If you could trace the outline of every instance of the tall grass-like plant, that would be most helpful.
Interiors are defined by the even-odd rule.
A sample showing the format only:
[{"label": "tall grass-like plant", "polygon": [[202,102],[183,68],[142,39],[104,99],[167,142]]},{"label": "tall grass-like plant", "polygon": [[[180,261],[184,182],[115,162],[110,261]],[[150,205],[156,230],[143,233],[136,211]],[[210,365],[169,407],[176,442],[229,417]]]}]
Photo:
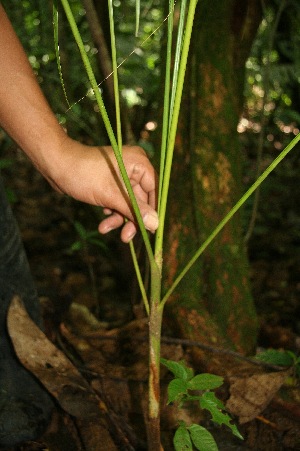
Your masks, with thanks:
[{"label": "tall grass-like plant", "polygon": [[[149,450],[157,451],[161,449],[160,438],[160,359],[161,329],[164,307],[169,298],[187,272],[217,235],[246,201],[291,150],[300,141],[300,133],[291,142],[270,165],[224,218],[197,251],[165,293],[162,293],[162,285],[161,281],[163,265],[164,241],[164,230],[175,140],[188,55],[197,0],[180,0],[180,16],[175,49],[175,55],[172,62],[172,44],[174,33],[173,24],[174,0],[169,0],[167,59],[165,75],[164,111],[163,118],[160,165],[160,175],[158,199],[159,226],[156,235],[153,249],[144,225],[122,158],[122,143],[118,91],[117,67],[113,25],[113,0],[108,0],[110,20],[116,108],[117,138],[114,133],[96,80],[79,32],[68,0],[60,0],[68,20],[77,45],[101,114],[133,208],[145,245],[150,265],[151,279],[149,296],[143,286],[136,259],[134,260],[145,306],[146,311],[149,317],[149,402],[148,425],[148,444]],[[137,11],[136,32],[138,32],[139,16],[139,1],[136,2]],[[55,29],[57,30],[57,9],[55,9],[54,20]],[[56,40],[58,48],[58,39],[56,34]]]}]

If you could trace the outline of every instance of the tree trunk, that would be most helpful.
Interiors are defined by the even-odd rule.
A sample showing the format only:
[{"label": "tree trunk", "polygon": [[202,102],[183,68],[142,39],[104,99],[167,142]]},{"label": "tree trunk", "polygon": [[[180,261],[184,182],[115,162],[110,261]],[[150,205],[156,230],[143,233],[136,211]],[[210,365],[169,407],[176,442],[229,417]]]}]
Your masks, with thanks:
[{"label": "tree trunk", "polygon": [[[169,202],[169,222],[167,228],[165,268],[168,286],[193,253],[209,235],[240,197],[242,193],[242,165],[243,157],[237,131],[237,127],[243,103],[244,68],[261,16],[259,0],[250,0],[243,2],[228,0],[220,0],[217,5],[209,0],[202,0],[197,7],[186,78],[180,123],[178,133]],[[183,337],[216,345],[230,346],[242,352],[252,352],[256,341],[257,321],[250,289],[247,256],[243,243],[242,216],[238,213],[221,232],[182,281],[167,305],[167,317],[177,328],[177,332]]]}]

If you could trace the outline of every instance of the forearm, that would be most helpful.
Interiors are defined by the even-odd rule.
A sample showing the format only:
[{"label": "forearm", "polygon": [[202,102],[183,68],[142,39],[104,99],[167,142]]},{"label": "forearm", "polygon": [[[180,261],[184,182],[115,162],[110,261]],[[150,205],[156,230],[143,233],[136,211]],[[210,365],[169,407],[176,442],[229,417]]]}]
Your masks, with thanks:
[{"label": "forearm", "polygon": [[0,4],[0,28],[1,32],[0,41],[0,124],[6,131],[27,154],[36,166],[43,172],[43,167],[48,165],[48,160],[52,153],[52,158],[56,158],[56,149],[61,148],[61,143],[66,137],[64,132],[50,108],[38,84],[35,76],[31,68],[26,55],[10,23],[2,6]]}]

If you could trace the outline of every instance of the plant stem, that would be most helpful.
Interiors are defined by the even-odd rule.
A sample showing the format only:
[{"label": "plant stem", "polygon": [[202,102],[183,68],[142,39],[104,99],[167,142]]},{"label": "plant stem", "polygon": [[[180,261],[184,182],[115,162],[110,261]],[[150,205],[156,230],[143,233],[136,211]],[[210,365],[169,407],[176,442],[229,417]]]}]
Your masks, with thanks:
[{"label": "plant stem", "polygon": [[162,135],[161,141],[160,160],[160,175],[159,179],[158,202],[158,215],[160,211],[160,206],[162,189],[164,177],[164,171],[166,154],[168,135],[169,126],[170,94],[170,80],[171,66],[172,44],[173,23],[174,5],[174,0],[169,0],[168,30],[166,61],[165,79],[164,86],[164,103],[163,112]]},{"label": "plant stem", "polygon": [[163,182],[160,205],[159,216],[159,226],[156,234],[155,253],[156,257],[162,254],[163,244],[163,239],[167,202],[170,180],[172,163],[178,122],[181,101],[186,68],[190,42],[191,38],[194,17],[197,3],[198,0],[191,0],[189,6],[187,16],[186,25],[178,74],[176,93],[174,100],[174,104],[170,121],[170,126],[168,139],[166,156],[163,175]]},{"label": "plant stem", "polygon": [[113,5],[112,0],[108,0],[109,16],[110,27],[111,49],[112,55],[113,77],[114,95],[116,115],[117,138],[119,149],[122,150],[122,140],[121,121],[120,106],[119,91],[118,72],[117,63],[116,48],[116,44],[114,28]]},{"label": "plant stem", "polygon": [[[177,127],[184,80],[186,66],[194,16],[197,2],[197,0],[191,0],[188,13],[184,38],[182,44],[180,37],[177,42],[177,49],[179,54],[182,45],[181,57],[178,70],[173,79],[176,85],[172,87],[172,95],[171,116],[169,115],[170,111],[170,103],[169,99],[170,91],[170,80],[171,50],[173,21],[172,12],[169,16],[167,60],[166,77],[166,87],[165,91],[163,135],[162,139],[161,172],[161,181],[159,189],[159,217],[160,221],[158,230],[156,235],[155,250],[155,264],[153,263],[151,269],[151,285],[150,306],[149,329],[149,401],[148,446],[149,451],[161,451],[160,434],[160,354],[161,332],[164,304],[161,303],[161,285],[162,263],[163,237],[167,198],[168,193],[175,138]],[[174,9],[174,0],[169,0],[169,9]]]},{"label": "plant stem", "polygon": [[134,211],[146,248],[149,260],[153,264],[155,264],[153,253],[150,241],[146,230],[143,221],[126,169],[122,157],[122,153],[118,146],[105,106],[88,57],[75,20],[71,9],[68,0],[61,0],[62,5],[66,15],[74,37],[79,49],[84,66],[86,71],[98,105],[108,135],[120,170],[121,175],[125,185]]},{"label": "plant stem", "polygon": [[148,451],[158,451],[161,449],[160,440],[160,354],[161,332],[163,310],[160,306],[161,284],[161,274],[157,267],[156,271],[152,271],[151,278],[151,307],[149,321],[149,396],[148,441]]},{"label": "plant stem", "polygon": [[[109,16],[110,27],[111,49],[112,58],[113,78],[114,96],[116,115],[116,120],[117,136],[118,146],[122,154],[122,131],[121,120],[120,101],[119,92],[118,69],[117,61],[116,44],[114,25],[113,4],[113,0],[108,0]],[[143,282],[140,270],[138,263],[133,241],[132,240],[129,244],[132,259],[143,301],[147,313],[149,316],[149,303]]]}]

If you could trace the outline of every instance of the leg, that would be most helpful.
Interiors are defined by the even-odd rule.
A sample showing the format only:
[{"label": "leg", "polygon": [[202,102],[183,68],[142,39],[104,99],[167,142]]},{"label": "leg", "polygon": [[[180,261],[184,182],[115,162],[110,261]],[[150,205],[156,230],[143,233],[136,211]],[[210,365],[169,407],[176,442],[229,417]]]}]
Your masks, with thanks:
[{"label": "leg", "polygon": [[17,294],[22,298],[28,312],[36,323],[40,325],[41,321],[39,310],[39,302],[26,257],[21,241],[17,225],[5,196],[3,184],[0,177],[0,446],[13,446],[23,441],[35,439],[40,435],[49,421],[53,404],[51,398],[40,385],[38,381],[21,365],[15,355],[14,350],[6,329],[6,318],[8,308],[13,296]]}]

